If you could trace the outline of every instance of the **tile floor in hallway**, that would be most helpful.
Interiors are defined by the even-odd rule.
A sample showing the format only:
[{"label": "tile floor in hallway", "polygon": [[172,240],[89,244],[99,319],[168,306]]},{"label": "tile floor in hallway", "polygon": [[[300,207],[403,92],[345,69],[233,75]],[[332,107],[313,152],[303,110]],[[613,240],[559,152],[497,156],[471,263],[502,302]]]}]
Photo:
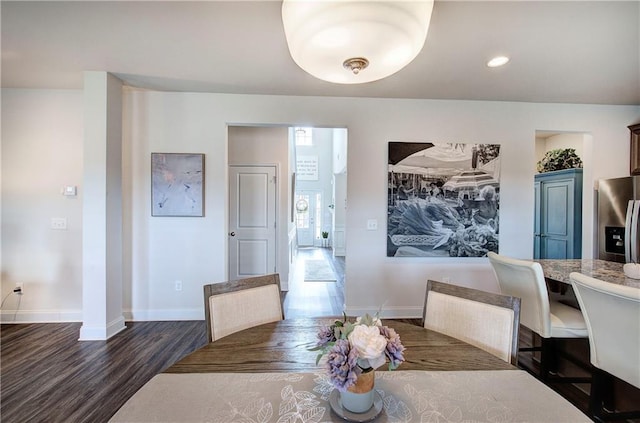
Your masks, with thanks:
[{"label": "tile floor in hallway", "polygon": [[[331,248],[299,248],[296,258],[296,266],[293,278],[289,283],[289,290],[285,296],[284,303],[285,318],[315,317],[322,316],[341,316],[343,311],[344,303],[344,257],[334,257]],[[336,282],[305,282],[305,260],[325,259],[333,270],[336,277]]]}]

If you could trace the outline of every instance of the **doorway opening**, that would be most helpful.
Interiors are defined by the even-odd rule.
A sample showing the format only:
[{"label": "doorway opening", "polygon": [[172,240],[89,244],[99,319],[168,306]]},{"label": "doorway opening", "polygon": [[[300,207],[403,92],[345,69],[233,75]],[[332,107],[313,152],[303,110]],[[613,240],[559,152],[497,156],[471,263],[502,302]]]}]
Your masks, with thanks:
[{"label": "doorway opening", "polygon": [[[346,253],[345,239],[346,175],[346,151],[347,129],[332,128],[293,127],[290,133],[293,141],[295,166],[294,219],[296,230],[296,251],[294,267],[285,304],[285,312],[298,317],[309,316],[338,315],[342,313],[344,306],[344,265]],[[319,277],[313,275],[318,271],[316,267],[327,269],[329,276]]]},{"label": "doorway opening", "polygon": [[[228,279],[247,276],[263,267],[262,273],[280,273],[281,287],[285,292],[285,316],[294,315],[299,317],[341,314],[344,308],[346,192],[346,174],[347,130],[342,128],[299,128],[284,126],[228,126],[228,182],[229,196],[227,229],[228,235]],[[238,230],[239,223],[245,223],[248,228],[260,227],[275,233],[275,243],[264,242],[255,236],[251,240]],[[319,266],[315,274],[328,267],[332,275],[330,280],[307,275],[308,270]],[[251,172],[262,167],[274,168],[275,175],[256,175]],[[260,212],[270,207],[275,202],[275,216]],[[245,185],[265,195],[250,195]],[[235,207],[231,202],[234,195],[239,199],[241,206]],[[275,253],[275,266],[265,259]],[[237,175],[236,168],[249,171]],[[275,188],[275,195],[271,195],[270,187]],[[236,209],[243,211],[240,216]]]}]

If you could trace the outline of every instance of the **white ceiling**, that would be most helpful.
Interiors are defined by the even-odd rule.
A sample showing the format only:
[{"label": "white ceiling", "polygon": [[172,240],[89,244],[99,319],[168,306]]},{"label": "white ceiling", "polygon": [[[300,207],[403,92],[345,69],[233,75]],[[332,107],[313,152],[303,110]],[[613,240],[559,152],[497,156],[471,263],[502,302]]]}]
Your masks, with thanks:
[{"label": "white ceiling", "polygon": [[[424,50],[409,66],[387,79],[360,85],[337,85],[318,80],[298,68],[289,55],[282,27],[279,1],[46,1],[1,1],[2,88],[82,88],[84,70],[110,71],[120,77],[127,85],[156,90],[231,93],[409,98],[640,105],[640,1],[436,1]],[[485,66],[487,60],[498,53],[511,56],[511,62],[502,68],[490,69]]]}]

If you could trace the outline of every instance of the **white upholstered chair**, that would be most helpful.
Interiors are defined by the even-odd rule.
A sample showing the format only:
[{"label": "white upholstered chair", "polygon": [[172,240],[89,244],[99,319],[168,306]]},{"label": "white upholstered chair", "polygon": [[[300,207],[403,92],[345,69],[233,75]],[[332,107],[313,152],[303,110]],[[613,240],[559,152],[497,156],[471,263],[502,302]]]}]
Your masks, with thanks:
[{"label": "white upholstered chair", "polygon": [[590,410],[596,421],[640,418],[640,403],[634,412],[607,412],[603,406],[612,407],[612,399],[609,395],[613,390],[612,375],[640,389],[640,289],[632,287],[619,285],[595,279],[579,273],[570,273],[570,279],[587,325],[590,347],[590,361],[593,367],[593,378],[590,397]]},{"label": "white upholstered chair", "polygon": [[279,274],[273,274],[238,280],[204,285],[204,295],[205,315],[209,342],[214,341],[235,332],[262,324],[284,319],[280,289]]},{"label": "white upholstered chair", "polygon": [[[487,255],[495,272],[502,294],[509,295],[521,298],[521,304],[520,323],[540,336],[542,340],[542,347],[520,348],[520,351],[541,351],[540,364],[540,379],[549,380],[550,372],[555,371],[555,360],[557,352],[552,341],[557,338],[588,338],[586,325],[580,310],[565,304],[555,301],[550,301],[542,267],[539,263],[525,260],[520,260],[489,252]],[[554,378],[554,381],[575,382],[589,382],[591,378],[577,377]]]},{"label": "white upholstered chair", "polygon": [[520,299],[513,297],[443,283],[429,280],[427,284],[423,318],[423,326],[427,328],[461,340],[480,348],[512,364],[517,364],[517,354],[520,304]]}]

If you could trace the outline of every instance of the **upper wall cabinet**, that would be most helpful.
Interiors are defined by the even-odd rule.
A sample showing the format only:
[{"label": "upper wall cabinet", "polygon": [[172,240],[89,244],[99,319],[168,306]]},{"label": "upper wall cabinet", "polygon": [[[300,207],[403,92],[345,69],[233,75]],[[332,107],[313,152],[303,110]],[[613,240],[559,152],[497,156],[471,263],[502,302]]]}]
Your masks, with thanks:
[{"label": "upper wall cabinet", "polygon": [[581,258],[582,236],[582,169],[568,169],[535,175],[535,212],[534,235],[534,259],[572,259]]}]

